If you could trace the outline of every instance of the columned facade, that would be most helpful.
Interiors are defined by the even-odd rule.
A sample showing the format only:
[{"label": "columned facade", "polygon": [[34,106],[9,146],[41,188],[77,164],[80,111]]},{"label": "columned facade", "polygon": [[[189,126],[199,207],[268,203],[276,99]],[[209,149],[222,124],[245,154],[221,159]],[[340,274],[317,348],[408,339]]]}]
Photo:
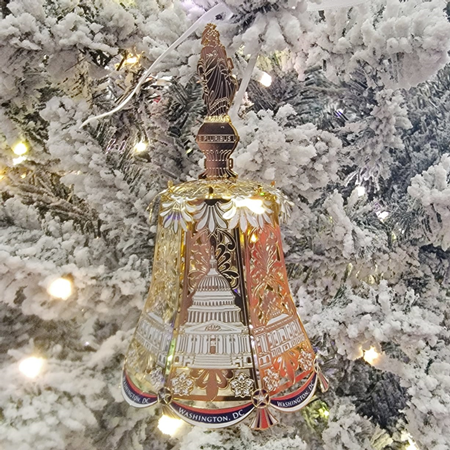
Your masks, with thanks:
[{"label": "columned facade", "polygon": [[177,341],[173,365],[181,367],[200,368],[244,368],[253,367],[248,329],[242,322],[241,310],[235,303],[235,297],[228,282],[218,270],[216,261],[213,257],[210,262],[210,270],[200,282],[192,300],[192,304],[188,309],[187,321],[180,329]]}]

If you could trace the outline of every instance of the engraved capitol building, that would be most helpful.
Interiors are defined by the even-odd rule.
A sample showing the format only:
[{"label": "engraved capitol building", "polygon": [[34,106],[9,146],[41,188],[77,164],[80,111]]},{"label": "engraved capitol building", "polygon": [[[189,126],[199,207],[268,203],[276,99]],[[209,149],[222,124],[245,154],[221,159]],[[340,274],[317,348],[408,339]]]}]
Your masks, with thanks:
[{"label": "engraved capitol building", "polygon": [[187,310],[187,322],[180,327],[173,365],[177,367],[230,369],[235,368],[249,368],[253,367],[248,328],[243,323],[241,317],[241,310],[235,303],[235,296],[226,278],[218,272],[216,259],[212,256],[210,260],[210,270],[199,283],[197,289],[192,298],[192,304]]}]

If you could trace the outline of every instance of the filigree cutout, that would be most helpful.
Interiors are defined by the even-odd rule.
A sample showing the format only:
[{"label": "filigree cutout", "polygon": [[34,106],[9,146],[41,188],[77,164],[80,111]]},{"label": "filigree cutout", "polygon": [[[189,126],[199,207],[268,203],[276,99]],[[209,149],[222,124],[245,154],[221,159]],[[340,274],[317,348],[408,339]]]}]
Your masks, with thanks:
[{"label": "filigree cutout", "polygon": [[233,375],[233,371],[229,370],[217,369],[201,369],[191,371],[192,375],[197,377],[196,386],[204,390],[205,390],[207,398],[210,400],[214,400],[217,396],[219,392],[219,389],[223,389],[227,387],[228,381]]},{"label": "filigree cutout", "polygon": [[234,237],[228,230],[216,230],[214,236],[216,243],[216,247],[218,266],[219,270],[226,278],[232,289],[238,288],[239,282],[239,274],[237,266],[236,255],[237,245]]},{"label": "filigree cutout", "polygon": [[282,314],[292,314],[296,312],[292,301],[290,298],[290,293],[285,271],[285,267],[282,258],[281,240],[279,240],[272,227],[267,226],[262,233],[259,234],[259,238],[251,250],[250,266],[251,286],[251,293],[250,302],[252,307],[257,308],[257,312],[258,324],[267,325],[270,320],[274,319]]}]

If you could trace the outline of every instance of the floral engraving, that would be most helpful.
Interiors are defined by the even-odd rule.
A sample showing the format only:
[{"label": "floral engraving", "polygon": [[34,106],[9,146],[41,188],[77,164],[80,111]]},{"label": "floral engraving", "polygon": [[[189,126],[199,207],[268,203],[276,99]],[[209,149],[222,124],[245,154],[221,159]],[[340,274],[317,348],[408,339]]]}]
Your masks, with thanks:
[{"label": "floral engraving", "polygon": [[255,228],[262,228],[267,223],[272,223],[271,217],[272,211],[269,206],[269,202],[262,200],[263,199],[247,198],[238,196],[226,203],[221,205],[221,209],[224,211],[223,218],[227,220],[229,229],[234,229],[239,225],[240,228],[244,233],[249,225]]},{"label": "floral engraving", "polygon": [[157,391],[163,387],[164,379],[162,369],[161,367],[157,367],[149,373],[146,378],[148,379],[156,391]]},{"label": "floral engraving", "polygon": [[218,202],[205,201],[195,207],[196,214],[195,212],[194,218],[199,221],[196,226],[197,231],[204,229],[205,227],[212,233],[216,228],[216,227],[224,229],[227,228],[227,224],[224,220],[223,215]]},{"label": "floral engraving", "polygon": [[263,379],[266,389],[270,392],[274,391],[278,386],[279,385],[280,377],[278,373],[273,371],[269,369],[265,372],[265,377],[264,375]]},{"label": "floral engraving", "polygon": [[179,395],[186,396],[190,394],[194,387],[194,380],[188,376],[184,371],[177,377],[172,380],[172,386],[174,395]]},{"label": "floral engraving", "polygon": [[187,224],[193,222],[192,214],[195,210],[195,207],[189,203],[189,199],[181,197],[172,196],[169,200],[162,203],[161,208],[160,215],[163,219],[163,225],[166,229],[172,227],[176,234],[180,226],[185,232],[187,229]]},{"label": "floral engraving", "polygon": [[245,374],[241,372],[235,377],[231,380],[230,384],[231,388],[234,393],[236,397],[242,397],[242,398],[250,396],[253,390],[254,381]]},{"label": "floral engraving", "polygon": [[301,349],[300,352],[299,358],[299,362],[301,366],[304,371],[307,371],[312,369],[314,365],[314,354],[303,349]]},{"label": "floral engraving", "polygon": [[294,203],[289,200],[283,193],[279,193],[275,198],[277,203],[279,206],[279,214],[280,220],[282,223],[286,223],[291,216],[294,204]]}]

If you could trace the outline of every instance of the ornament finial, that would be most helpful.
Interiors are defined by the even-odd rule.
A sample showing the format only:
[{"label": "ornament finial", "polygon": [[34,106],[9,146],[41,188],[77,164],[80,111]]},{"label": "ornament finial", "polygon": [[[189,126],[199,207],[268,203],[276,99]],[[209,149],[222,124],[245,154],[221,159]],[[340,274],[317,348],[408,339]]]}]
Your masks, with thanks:
[{"label": "ornament finial", "polygon": [[207,24],[202,36],[202,49],[198,65],[198,73],[203,86],[203,99],[207,108],[207,116],[198,133],[196,140],[200,148],[205,155],[205,172],[199,176],[207,179],[228,178],[235,178],[236,174],[231,170],[233,166],[230,157],[238,143],[239,137],[231,122],[228,112],[230,108],[237,89],[237,81],[232,74],[233,64],[220,41],[220,36],[214,24]]},{"label": "ornament finial", "polygon": [[212,119],[218,116],[221,117],[227,116],[237,89],[237,82],[235,78],[232,74],[233,64],[231,59],[227,57],[226,51],[220,40],[220,36],[215,24],[208,24],[205,29],[202,36],[202,43],[203,47],[197,69],[203,85],[203,98],[207,108],[209,118]]}]

